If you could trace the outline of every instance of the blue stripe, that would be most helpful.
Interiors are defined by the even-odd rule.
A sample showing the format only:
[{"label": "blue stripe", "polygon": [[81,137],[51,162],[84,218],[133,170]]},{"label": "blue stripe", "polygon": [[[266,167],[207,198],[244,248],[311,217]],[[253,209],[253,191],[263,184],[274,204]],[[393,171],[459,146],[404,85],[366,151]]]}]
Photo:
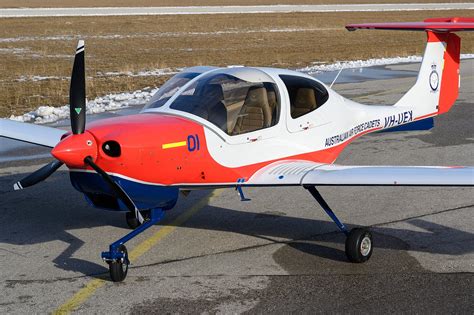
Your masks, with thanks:
[{"label": "blue stripe", "polygon": [[[139,209],[145,209],[160,208],[164,210],[168,210],[174,207],[178,198],[179,189],[176,187],[151,185],[136,182],[112,175],[111,177],[120,185],[134,202]],[[129,211],[122,202],[115,199],[111,190],[101,177],[97,173],[79,172],[70,172],[70,176],[71,182],[75,189],[85,194],[87,199],[93,206],[110,210]],[[114,202],[101,203],[96,201],[99,199],[113,200]]]},{"label": "blue stripe", "polygon": [[409,131],[416,131],[429,130],[433,128],[434,126],[434,119],[432,117],[416,121],[406,124],[387,129],[384,129],[378,132],[388,132]]}]

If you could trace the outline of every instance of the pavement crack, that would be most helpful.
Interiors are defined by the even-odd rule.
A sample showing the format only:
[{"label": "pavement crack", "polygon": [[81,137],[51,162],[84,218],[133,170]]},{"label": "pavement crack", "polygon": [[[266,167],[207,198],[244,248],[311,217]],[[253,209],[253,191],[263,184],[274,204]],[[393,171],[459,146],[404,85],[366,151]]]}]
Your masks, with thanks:
[{"label": "pavement crack", "polygon": [[223,251],[212,253],[200,255],[196,255],[177,259],[172,259],[144,265],[136,266],[132,267],[136,269],[153,266],[156,266],[185,261],[202,258],[225,254],[242,252],[245,251],[253,249],[261,248],[267,246],[277,244],[286,244],[289,242],[283,242],[275,241],[277,242],[272,242],[264,244],[255,245],[234,249]]},{"label": "pavement crack", "polygon": [[0,251],[4,251],[11,254],[26,258],[27,256],[16,252],[14,251],[9,250],[2,248],[0,248]]},{"label": "pavement crack", "polygon": [[[286,278],[309,277],[320,277],[333,278],[336,274],[324,272],[326,273],[304,273],[282,274],[275,274],[271,273],[263,274],[256,273],[248,274],[250,273],[242,274],[207,274],[169,275],[165,275],[147,276],[147,278],[171,279],[188,278],[210,277],[215,278],[234,278],[263,277]],[[398,272],[383,272],[382,275],[391,276],[403,275],[404,276],[411,275],[424,276],[422,275],[431,276],[434,274],[439,275],[469,277],[474,276],[474,272],[438,272],[434,273],[429,271],[419,271],[413,272],[402,271]],[[343,277],[363,276],[366,277],[377,277],[382,273],[374,273],[370,274],[357,272],[350,273],[338,274],[338,276]],[[141,277],[139,276],[129,276],[132,277]]]},{"label": "pavement crack", "polygon": [[390,221],[378,223],[370,225],[368,226],[370,227],[374,227],[387,225],[395,223],[403,222],[411,220],[439,214],[451,212],[455,211],[469,208],[474,207],[474,203],[469,205],[461,206],[458,207],[441,210],[419,215],[401,219]]}]

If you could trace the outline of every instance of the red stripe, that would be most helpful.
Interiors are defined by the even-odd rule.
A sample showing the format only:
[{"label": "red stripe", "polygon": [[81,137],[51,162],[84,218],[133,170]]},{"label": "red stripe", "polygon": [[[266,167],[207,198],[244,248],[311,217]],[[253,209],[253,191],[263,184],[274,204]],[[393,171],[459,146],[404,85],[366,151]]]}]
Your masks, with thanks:
[{"label": "red stripe", "polygon": [[414,121],[420,120],[426,118],[437,115],[438,113],[439,112],[434,112],[432,113],[420,116],[415,118]]}]

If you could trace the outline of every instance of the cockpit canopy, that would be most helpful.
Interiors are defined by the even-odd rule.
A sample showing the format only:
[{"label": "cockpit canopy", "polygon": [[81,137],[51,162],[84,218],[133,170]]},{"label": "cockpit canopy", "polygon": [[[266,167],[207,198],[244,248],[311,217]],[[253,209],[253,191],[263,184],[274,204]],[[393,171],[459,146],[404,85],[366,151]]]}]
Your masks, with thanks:
[{"label": "cockpit canopy", "polygon": [[[161,111],[176,114],[176,111],[197,116],[211,123],[227,134],[232,136],[272,127],[278,123],[281,115],[281,95],[278,91],[278,87],[272,76],[262,69],[242,67],[225,68],[195,67],[186,70],[176,75],[163,85],[146,106],[143,110],[162,107]],[[313,79],[288,71],[278,76],[288,91],[289,99],[288,104],[291,118],[295,119],[314,111],[327,101],[328,93],[322,84]]]},{"label": "cockpit canopy", "polygon": [[163,106],[177,91],[191,80],[203,73],[210,70],[215,69],[215,67],[201,66],[194,67],[188,68],[181,72],[177,74],[170,79],[162,86],[160,88],[156,94],[154,94],[150,101],[146,105],[143,110],[151,108],[157,108]]},{"label": "cockpit canopy", "polygon": [[276,85],[270,77],[261,71],[254,69],[242,68],[241,71],[212,72],[196,80],[189,86],[171,103],[170,108],[176,110],[187,112],[200,117],[212,123],[229,135],[236,135],[270,127],[278,123],[279,109],[276,90]]}]

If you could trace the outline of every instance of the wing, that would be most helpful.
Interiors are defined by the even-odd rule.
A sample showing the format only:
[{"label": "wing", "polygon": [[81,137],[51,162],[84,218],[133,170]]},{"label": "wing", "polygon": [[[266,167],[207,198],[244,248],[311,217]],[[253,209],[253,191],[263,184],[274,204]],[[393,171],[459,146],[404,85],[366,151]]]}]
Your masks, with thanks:
[{"label": "wing", "polygon": [[66,131],[59,129],[49,127],[14,121],[6,119],[0,119],[0,137],[4,137],[13,139],[25,142],[36,144],[48,147],[54,147],[60,140],[62,135],[66,133]]},{"label": "wing", "polygon": [[349,166],[321,164],[305,161],[282,161],[271,164],[259,171],[248,180],[245,184],[249,185],[266,186],[284,185],[282,186],[301,185],[334,186],[474,186],[474,167],[451,167],[429,166]]}]

